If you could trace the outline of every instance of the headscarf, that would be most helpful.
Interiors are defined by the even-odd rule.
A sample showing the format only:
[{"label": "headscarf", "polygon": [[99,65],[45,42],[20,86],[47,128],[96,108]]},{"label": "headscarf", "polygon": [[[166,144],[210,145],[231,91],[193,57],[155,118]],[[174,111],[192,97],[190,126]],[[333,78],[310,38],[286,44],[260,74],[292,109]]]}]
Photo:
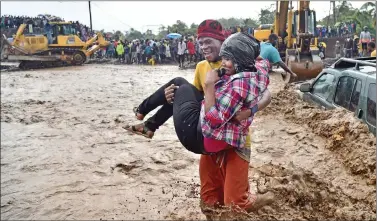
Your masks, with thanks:
[{"label": "headscarf", "polygon": [[251,71],[255,71],[255,59],[259,56],[260,52],[260,42],[253,37],[246,34],[240,32],[233,34],[224,41],[221,48],[220,52],[220,56],[222,56],[231,59],[233,62],[237,73],[240,72]]}]

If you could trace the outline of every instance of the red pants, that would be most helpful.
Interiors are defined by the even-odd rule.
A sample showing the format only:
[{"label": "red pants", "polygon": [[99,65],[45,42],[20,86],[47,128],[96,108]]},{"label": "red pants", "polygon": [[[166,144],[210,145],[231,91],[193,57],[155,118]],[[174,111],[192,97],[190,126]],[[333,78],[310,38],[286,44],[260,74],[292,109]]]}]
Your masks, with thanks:
[{"label": "red pants", "polygon": [[222,165],[220,166],[222,160],[221,153],[218,162],[216,162],[219,154],[215,155],[201,155],[199,167],[201,186],[201,192],[200,192],[202,203],[207,206],[213,207],[217,204],[228,206],[236,205],[243,209],[247,209],[251,207],[257,197],[249,193],[248,171],[249,163],[241,158],[233,149],[231,149],[226,151]]}]

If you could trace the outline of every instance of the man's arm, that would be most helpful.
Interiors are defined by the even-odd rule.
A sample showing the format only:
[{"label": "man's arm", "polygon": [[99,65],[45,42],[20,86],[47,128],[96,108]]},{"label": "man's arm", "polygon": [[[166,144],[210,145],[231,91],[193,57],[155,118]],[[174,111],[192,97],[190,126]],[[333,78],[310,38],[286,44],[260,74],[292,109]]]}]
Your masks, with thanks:
[{"label": "man's arm", "polygon": [[264,93],[263,93],[261,98],[257,104],[258,108],[258,111],[262,110],[269,105],[272,99],[271,98],[271,94],[269,90],[267,88]]},{"label": "man's arm", "polygon": [[286,72],[290,73],[293,77],[297,77],[297,75],[291,71],[291,70],[281,59],[278,63],[280,67],[282,67]]},{"label": "man's arm", "polygon": [[[256,105],[257,107],[257,111],[263,110],[266,107],[270,104],[271,100],[271,94],[269,90],[267,89],[266,89],[261,98]],[[233,118],[233,120],[235,120],[239,122],[246,119],[250,117],[256,113],[252,113],[251,109],[246,109],[248,110],[239,111]]]},{"label": "man's arm", "polygon": [[283,62],[277,49],[275,48],[271,48],[268,52],[269,54],[267,59],[271,62],[275,64],[277,64],[281,67],[292,76],[295,78],[297,77],[297,75],[291,71],[289,67],[288,68],[284,62]]},{"label": "man's arm", "polygon": [[246,98],[250,89],[248,82],[242,79],[239,79],[232,82],[232,85],[229,85],[224,95],[219,98],[216,103],[215,94],[215,89],[214,84],[206,84],[205,91],[205,101],[204,105],[205,109],[205,113],[204,120],[210,128],[217,128],[227,122],[240,110],[243,105],[243,102]]}]

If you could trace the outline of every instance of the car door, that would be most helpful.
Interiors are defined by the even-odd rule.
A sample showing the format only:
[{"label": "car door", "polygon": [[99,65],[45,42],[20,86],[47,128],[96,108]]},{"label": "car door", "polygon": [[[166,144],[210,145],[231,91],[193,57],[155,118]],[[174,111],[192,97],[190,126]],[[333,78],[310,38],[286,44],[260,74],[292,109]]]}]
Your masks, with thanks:
[{"label": "car door", "polygon": [[359,109],[359,103],[362,92],[363,85],[362,84],[364,78],[364,83],[366,78],[365,77],[362,79],[359,77],[351,74],[343,73],[343,75],[339,77],[337,83],[333,100],[333,102],[335,106],[342,107],[352,112],[356,113]]},{"label": "car door", "polygon": [[310,92],[311,93],[305,93],[303,96],[304,100],[313,103],[322,107],[322,108],[329,109],[333,108],[334,106],[328,101],[333,89],[335,82],[335,78],[334,74],[328,72],[324,72],[316,79],[312,85]]},{"label": "car door", "polygon": [[368,126],[370,131],[375,135],[376,135],[376,83],[375,79],[369,78],[368,78],[366,90],[366,101],[364,107],[365,118],[364,119]]}]

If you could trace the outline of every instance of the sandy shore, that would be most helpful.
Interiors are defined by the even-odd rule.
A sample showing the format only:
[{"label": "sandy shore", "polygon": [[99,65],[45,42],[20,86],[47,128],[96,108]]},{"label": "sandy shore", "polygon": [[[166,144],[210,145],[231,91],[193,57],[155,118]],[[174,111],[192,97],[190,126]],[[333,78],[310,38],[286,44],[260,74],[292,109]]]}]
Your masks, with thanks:
[{"label": "sandy shore", "polygon": [[[160,86],[172,78],[180,76],[192,82],[193,70],[180,70],[175,66],[138,66],[89,64],[83,66],[1,73],[1,219],[161,219],[205,219],[199,208],[198,156],[189,152],[183,148],[176,137],[171,119],[159,129],[152,140],[128,134],[121,126],[130,123],[137,123],[132,112],[134,106]],[[325,114],[314,108],[306,108],[288,92],[279,92],[283,86],[278,74],[272,74],[270,89],[274,94],[274,100],[267,110],[257,115],[251,129],[253,146],[249,178],[253,192],[275,191],[277,196],[276,203],[262,209],[259,214],[250,214],[248,219],[295,219],[299,220],[318,219],[355,219],[364,220],[375,219],[375,158],[375,140],[369,143],[373,137],[349,115],[340,111]],[[367,144],[359,146],[360,151],[352,152],[352,156],[347,154],[355,141]],[[337,133],[354,139],[344,139],[334,144],[333,136]],[[341,125],[348,125],[343,132],[336,129]],[[323,128],[333,128],[325,133]],[[317,115],[307,118],[314,111]]]}]

